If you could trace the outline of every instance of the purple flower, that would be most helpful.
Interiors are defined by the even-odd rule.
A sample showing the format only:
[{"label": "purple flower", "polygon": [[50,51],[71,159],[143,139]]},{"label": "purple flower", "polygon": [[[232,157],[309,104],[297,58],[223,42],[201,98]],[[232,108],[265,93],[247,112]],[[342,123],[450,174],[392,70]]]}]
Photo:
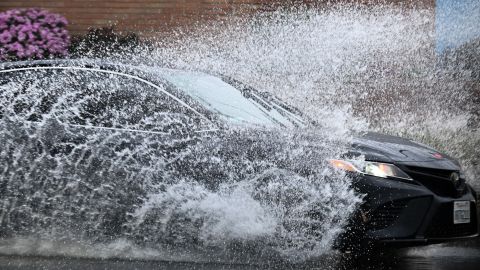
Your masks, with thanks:
[{"label": "purple flower", "polygon": [[31,58],[35,57],[39,52],[39,48],[37,46],[33,45],[27,45],[27,47],[25,51],[25,56]]},{"label": "purple flower", "polygon": [[9,43],[12,39],[12,35],[9,30],[5,30],[1,33],[0,34],[0,43],[5,44]]},{"label": "purple flower", "polygon": [[0,61],[9,60],[16,60],[53,57],[62,57],[68,55],[68,47],[70,40],[70,36],[66,28],[68,21],[62,16],[40,9],[29,8],[31,9],[13,9],[0,13]]}]

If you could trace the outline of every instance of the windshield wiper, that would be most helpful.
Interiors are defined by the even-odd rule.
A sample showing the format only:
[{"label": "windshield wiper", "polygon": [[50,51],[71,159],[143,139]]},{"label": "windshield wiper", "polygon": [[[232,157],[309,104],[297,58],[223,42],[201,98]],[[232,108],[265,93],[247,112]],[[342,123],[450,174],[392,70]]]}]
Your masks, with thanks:
[{"label": "windshield wiper", "polygon": [[227,76],[221,75],[222,79],[233,86],[234,86],[234,88],[240,91],[245,98],[254,100],[254,101],[260,105],[268,111],[270,111],[274,108],[264,100],[262,98],[262,94],[252,87],[249,86],[237,80]]},{"label": "windshield wiper", "polygon": [[231,77],[223,75],[220,75],[222,79],[226,82],[230,84],[240,91],[245,98],[251,99],[268,111],[269,116],[277,122],[280,122],[274,117],[269,114],[274,110],[284,117],[285,117],[292,123],[297,126],[301,126],[305,125],[304,115],[297,109],[285,103],[276,97],[272,94],[268,92],[262,92],[235,79]]},{"label": "windshield wiper", "polygon": [[249,88],[244,88],[242,92],[243,96],[245,97],[253,100],[264,108],[268,111],[270,111],[274,108],[266,102],[254,92]]}]

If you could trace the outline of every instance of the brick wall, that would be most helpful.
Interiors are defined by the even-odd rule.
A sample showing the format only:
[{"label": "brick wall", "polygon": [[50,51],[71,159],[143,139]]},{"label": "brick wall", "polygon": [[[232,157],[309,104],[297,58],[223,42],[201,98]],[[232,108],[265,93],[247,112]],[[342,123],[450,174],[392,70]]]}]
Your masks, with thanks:
[{"label": "brick wall", "polygon": [[[185,26],[231,14],[250,14],[272,9],[280,5],[290,5],[294,3],[320,4],[328,1],[310,0],[0,0],[0,12],[11,8],[30,7],[40,7],[63,15],[70,21],[69,30],[74,34],[84,33],[90,28],[102,27],[114,25],[118,31],[130,31],[147,35],[150,31],[161,32],[179,26]],[[434,0],[356,0],[362,2],[424,2],[434,6]]]}]

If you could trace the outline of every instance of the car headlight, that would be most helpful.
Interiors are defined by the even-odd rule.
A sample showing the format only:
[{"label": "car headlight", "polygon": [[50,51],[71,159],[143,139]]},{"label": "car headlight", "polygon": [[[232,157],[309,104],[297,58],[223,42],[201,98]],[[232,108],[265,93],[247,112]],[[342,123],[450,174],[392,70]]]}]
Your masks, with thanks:
[{"label": "car headlight", "polygon": [[350,161],[334,159],[329,160],[330,165],[335,168],[340,169],[345,171],[361,173],[366,175],[370,175],[383,178],[397,178],[409,180],[413,180],[410,176],[394,165],[393,164],[376,162],[368,161],[362,162],[362,165],[355,165]]}]

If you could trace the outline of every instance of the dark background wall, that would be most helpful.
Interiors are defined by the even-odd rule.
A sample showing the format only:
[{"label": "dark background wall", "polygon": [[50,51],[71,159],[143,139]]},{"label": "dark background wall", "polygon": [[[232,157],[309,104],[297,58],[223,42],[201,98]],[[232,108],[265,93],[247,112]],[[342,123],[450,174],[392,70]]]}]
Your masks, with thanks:
[{"label": "dark background wall", "polygon": [[152,32],[162,32],[180,26],[187,26],[203,22],[223,16],[233,14],[250,14],[274,9],[280,6],[287,6],[300,3],[312,5],[322,5],[333,2],[349,2],[376,3],[381,2],[410,5],[413,3],[433,7],[436,0],[366,0],[344,1],[294,0],[102,0],[0,0],[0,12],[12,8],[40,7],[61,14],[70,21],[69,29],[72,34],[83,34],[90,28],[96,28],[114,25],[116,30],[120,31],[135,32],[139,34],[148,35]]}]

